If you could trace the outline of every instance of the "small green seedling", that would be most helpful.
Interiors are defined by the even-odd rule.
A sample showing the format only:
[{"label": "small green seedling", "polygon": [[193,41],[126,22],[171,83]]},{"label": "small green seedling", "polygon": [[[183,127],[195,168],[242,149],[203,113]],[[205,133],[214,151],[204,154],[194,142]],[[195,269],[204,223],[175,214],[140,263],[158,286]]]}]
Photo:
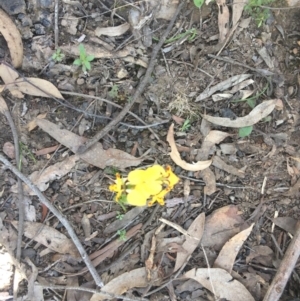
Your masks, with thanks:
[{"label": "small green seedling", "polygon": [[60,62],[64,59],[65,55],[62,53],[60,48],[57,48],[59,49],[55,49],[57,50],[53,53],[52,58],[55,62]]},{"label": "small green seedling", "polygon": [[126,234],[126,230],[118,230],[117,233],[119,236],[119,240],[124,241],[128,240],[127,239]]},{"label": "small green seedling", "polygon": [[265,21],[269,18],[270,14],[270,10],[266,8],[262,8],[261,6],[265,6],[275,1],[273,0],[249,0],[245,7],[245,11],[249,13],[254,20],[255,20],[258,27],[261,27]]},{"label": "small green seedling", "polygon": [[114,99],[115,98],[117,98],[119,94],[119,89],[118,85],[114,84],[113,85],[111,89],[108,93],[109,96]]},{"label": "small green seedling", "polygon": [[193,0],[194,4],[197,8],[201,8],[204,2],[204,0]]},{"label": "small green seedling", "polygon": [[88,71],[91,70],[91,66],[90,62],[94,60],[94,56],[92,55],[87,55],[86,51],[83,44],[80,44],[79,47],[79,58],[76,59],[73,63],[74,65],[81,66],[84,73],[88,70]]},{"label": "small green seedling", "polygon": [[181,131],[184,132],[190,129],[191,126],[190,119],[186,119],[183,124],[181,128]]},{"label": "small green seedling", "polygon": [[122,220],[124,218],[124,214],[121,214],[118,210],[117,212],[117,216],[115,217],[119,220]]}]

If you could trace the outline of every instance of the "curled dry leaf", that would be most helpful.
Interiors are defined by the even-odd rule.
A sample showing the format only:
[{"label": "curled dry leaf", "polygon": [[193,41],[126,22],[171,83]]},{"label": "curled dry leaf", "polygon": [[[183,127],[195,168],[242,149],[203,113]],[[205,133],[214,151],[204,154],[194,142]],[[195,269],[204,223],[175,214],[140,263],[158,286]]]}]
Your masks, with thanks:
[{"label": "curled dry leaf", "polygon": [[177,253],[176,261],[175,265],[173,273],[174,272],[176,272],[186,261],[188,257],[192,254],[199,244],[199,242],[201,239],[203,234],[205,222],[205,214],[201,213],[192,223],[189,228],[187,232],[188,232],[189,236],[186,236],[186,240],[183,244],[182,247],[184,250]]},{"label": "curled dry leaf", "polygon": [[231,275],[223,269],[215,268],[210,269],[204,268],[200,268],[198,269],[193,269],[184,274],[184,278],[193,279],[197,281],[204,287],[214,293],[216,298],[218,298],[233,301],[255,301],[255,300],[246,288],[238,281],[233,279]]},{"label": "curled dry leaf", "polygon": [[212,123],[217,125],[226,127],[239,128],[253,125],[257,123],[263,118],[267,116],[273,111],[278,100],[276,99],[272,99],[274,100],[269,100],[264,102],[257,106],[247,115],[243,117],[239,117],[233,120],[229,118],[216,117],[207,115],[203,115],[203,118]]},{"label": "curled dry leaf", "polygon": [[[96,143],[93,147],[83,154],[78,157],[93,165],[103,169],[107,166],[114,166],[121,169],[132,166],[136,166],[140,164],[145,158],[137,158],[123,151],[116,149],[111,148],[106,150],[103,149],[101,143]],[[37,119],[36,121],[37,125],[41,128],[56,140],[60,143],[69,148],[72,152],[76,153],[80,145],[86,141],[86,138],[81,137],[67,130],[61,129],[56,125],[44,119]]]},{"label": "curled dry leaf", "polygon": [[217,258],[214,263],[213,267],[216,268],[221,268],[225,270],[229,273],[231,273],[236,257],[243,244],[250,234],[254,225],[254,222],[251,226],[237,234],[233,237],[227,242],[225,244],[221,250]]},{"label": "curled dry leaf", "polygon": [[20,67],[22,66],[23,58],[23,46],[21,36],[19,31],[14,23],[8,15],[1,9],[0,10],[0,31],[7,43],[10,52],[12,63],[12,65],[16,68]]},{"label": "curled dry leaf", "polygon": [[129,23],[125,23],[118,26],[110,27],[97,27],[95,30],[95,35],[99,37],[102,35],[109,36],[120,36],[130,29],[130,25]]},{"label": "curled dry leaf", "polygon": [[184,169],[190,171],[198,171],[203,170],[211,165],[212,161],[211,160],[203,161],[199,161],[193,164],[187,162],[181,159],[179,152],[178,152],[174,138],[174,124],[171,124],[171,125],[168,132],[167,139],[168,142],[171,148],[170,158],[179,166]]},{"label": "curled dry leaf", "polygon": [[[44,224],[40,223],[28,222],[24,222],[24,235],[29,238],[41,244],[55,252],[62,254],[69,254],[75,258],[79,259],[80,256],[76,247],[73,242],[64,235],[55,229]],[[13,226],[16,228],[18,227],[18,221],[12,221]]]}]

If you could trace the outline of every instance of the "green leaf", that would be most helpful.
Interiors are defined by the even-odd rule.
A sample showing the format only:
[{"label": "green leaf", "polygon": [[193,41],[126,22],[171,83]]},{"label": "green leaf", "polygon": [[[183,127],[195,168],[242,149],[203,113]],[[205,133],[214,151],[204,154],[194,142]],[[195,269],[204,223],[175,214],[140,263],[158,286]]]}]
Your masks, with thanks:
[{"label": "green leaf", "polygon": [[73,65],[77,65],[78,66],[82,65],[82,63],[81,59],[76,59],[73,63]]},{"label": "green leaf", "polygon": [[201,8],[204,2],[204,0],[193,0],[194,4],[197,8]]},{"label": "green leaf", "polygon": [[252,98],[250,98],[246,100],[247,104],[253,109],[256,105],[256,100]]},{"label": "green leaf", "polygon": [[93,61],[95,57],[92,55],[88,55],[86,58],[86,60],[90,62],[91,61]]},{"label": "green leaf", "polygon": [[239,137],[245,137],[250,135],[253,129],[253,126],[245,126],[247,127],[243,127],[239,129]]},{"label": "green leaf", "polygon": [[89,61],[85,61],[84,63],[84,67],[85,66],[87,70],[91,70],[91,65]]}]

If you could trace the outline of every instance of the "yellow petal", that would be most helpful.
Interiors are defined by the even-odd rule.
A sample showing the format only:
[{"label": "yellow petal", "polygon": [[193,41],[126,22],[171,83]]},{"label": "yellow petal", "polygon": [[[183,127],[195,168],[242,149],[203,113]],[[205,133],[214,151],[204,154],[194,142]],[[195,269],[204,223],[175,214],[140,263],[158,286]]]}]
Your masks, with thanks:
[{"label": "yellow petal", "polygon": [[147,204],[150,206],[151,206],[156,202],[157,202],[161,205],[164,205],[164,199],[165,195],[172,189],[169,187],[167,187],[167,188],[163,190],[159,193],[158,194],[153,196],[151,201]]},{"label": "yellow petal", "polygon": [[143,181],[144,181],[146,174],[145,175],[145,170],[135,170],[131,171],[128,175],[128,178],[129,184],[135,185]]},{"label": "yellow petal", "polygon": [[130,191],[127,196],[127,203],[133,206],[145,206],[147,202],[148,196],[145,194],[141,193],[141,192],[134,189]]},{"label": "yellow petal", "polygon": [[169,186],[173,187],[173,186],[179,182],[179,178],[172,172],[171,167],[167,165],[166,168],[166,174],[167,180],[169,184]]},{"label": "yellow petal", "polygon": [[151,181],[153,182],[147,182],[141,183],[137,185],[136,185],[135,189],[141,191],[142,191],[150,196],[150,195],[154,195],[159,193],[162,189],[162,183],[160,183],[156,181]]},{"label": "yellow petal", "polygon": [[145,170],[147,177],[146,175],[146,180],[149,181],[157,180],[161,178],[165,172],[162,166],[158,165],[153,165],[155,166],[149,167],[149,168]]}]

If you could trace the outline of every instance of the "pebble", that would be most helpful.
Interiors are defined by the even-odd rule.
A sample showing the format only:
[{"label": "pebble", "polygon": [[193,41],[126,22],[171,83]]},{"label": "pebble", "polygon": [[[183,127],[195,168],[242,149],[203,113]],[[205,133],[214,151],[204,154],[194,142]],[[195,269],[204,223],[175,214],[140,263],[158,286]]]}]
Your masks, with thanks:
[{"label": "pebble", "polygon": [[77,81],[77,85],[83,85],[85,82],[86,81],[82,78],[78,78]]}]

